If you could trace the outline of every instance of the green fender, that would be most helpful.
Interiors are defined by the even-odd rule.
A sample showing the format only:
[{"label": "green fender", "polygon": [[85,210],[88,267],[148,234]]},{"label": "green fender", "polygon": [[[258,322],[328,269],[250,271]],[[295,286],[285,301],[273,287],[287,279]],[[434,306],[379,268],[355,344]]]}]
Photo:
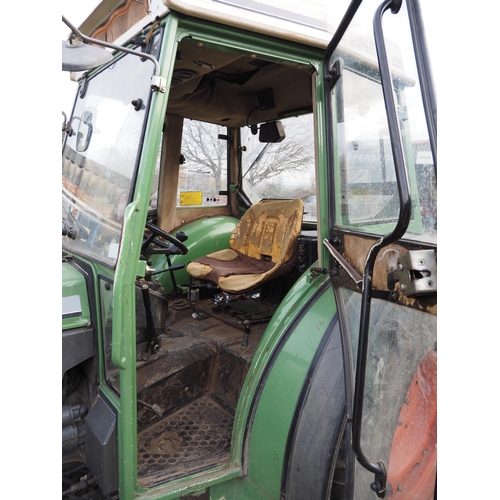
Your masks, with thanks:
[{"label": "green fender", "polygon": [[[253,363],[249,377],[255,376],[257,380],[247,421],[243,460],[244,476],[210,487],[210,500],[239,500],[280,499],[283,487],[291,488],[286,484],[290,469],[295,463],[290,454],[304,446],[301,418],[304,409],[311,408],[310,386],[320,394],[324,388],[314,389],[314,379],[317,367],[323,359],[328,365],[332,358],[324,355],[328,350],[336,349],[339,355],[336,359],[339,370],[343,375],[342,354],[336,303],[328,278],[322,277],[312,279],[306,273],[289,293],[267,329]],[[335,393],[340,396],[333,404],[337,415],[343,415],[345,407],[344,387],[342,382],[340,393],[335,387]],[[339,426],[331,431],[323,429],[333,442],[341,430]],[[302,478],[291,475],[287,483],[295,488]],[[325,463],[325,470],[330,471],[332,456]]]}]

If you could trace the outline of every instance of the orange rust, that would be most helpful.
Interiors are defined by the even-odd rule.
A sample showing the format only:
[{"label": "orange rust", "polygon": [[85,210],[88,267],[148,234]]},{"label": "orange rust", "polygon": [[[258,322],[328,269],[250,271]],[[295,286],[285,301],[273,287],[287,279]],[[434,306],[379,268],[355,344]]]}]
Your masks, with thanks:
[{"label": "orange rust", "polygon": [[406,395],[398,420],[398,425],[395,432],[390,455],[387,481],[390,486],[390,498],[401,500],[432,500],[434,496],[434,488],[436,476],[437,452],[436,444],[437,436],[437,353],[430,350],[417,369]]},{"label": "orange rust", "polygon": [[125,5],[112,12],[106,23],[94,30],[91,37],[112,43],[124,33],[126,32],[128,28],[146,16],[146,11],[149,11],[149,1],[145,0],[141,3],[137,2],[133,0],[129,0]]}]

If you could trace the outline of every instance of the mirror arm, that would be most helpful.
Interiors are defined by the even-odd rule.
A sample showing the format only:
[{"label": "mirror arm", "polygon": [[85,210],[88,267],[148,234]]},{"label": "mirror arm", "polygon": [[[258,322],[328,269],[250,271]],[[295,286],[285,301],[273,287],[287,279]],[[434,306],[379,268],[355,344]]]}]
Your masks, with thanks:
[{"label": "mirror arm", "polygon": [[155,72],[152,78],[151,87],[153,91],[157,91],[164,93],[166,89],[166,79],[160,76],[160,65],[157,59],[152,55],[125,47],[113,44],[100,40],[89,37],[83,34],[65,18],[64,14],[61,19],[77,37],[88,43],[92,43],[141,57],[150,60],[155,65]]}]

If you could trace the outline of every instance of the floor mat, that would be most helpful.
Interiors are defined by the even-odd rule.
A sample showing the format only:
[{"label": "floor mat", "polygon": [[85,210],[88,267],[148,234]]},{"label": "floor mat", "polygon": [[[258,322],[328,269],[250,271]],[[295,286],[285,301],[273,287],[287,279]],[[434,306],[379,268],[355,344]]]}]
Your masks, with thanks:
[{"label": "floor mat", "polygon": [[223,463],[229,459],[233,416],[208,395],[204,395],[190,403],[139,433],[138,438],[138,468],[139,484],[145,487],[150,487],[178,476],[182,476],[207,467]]}]

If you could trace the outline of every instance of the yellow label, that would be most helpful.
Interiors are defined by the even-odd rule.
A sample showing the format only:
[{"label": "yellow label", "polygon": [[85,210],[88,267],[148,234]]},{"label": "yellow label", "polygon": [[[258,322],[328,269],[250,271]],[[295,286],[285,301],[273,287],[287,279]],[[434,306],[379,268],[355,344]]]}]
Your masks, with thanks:
[{"label": "yellow label", "polygon": [[202,203],[202,192],[194,192],[188,191],[190,192],[181,192],[180,195],[180,206],[197,205],[201,205]]}]

